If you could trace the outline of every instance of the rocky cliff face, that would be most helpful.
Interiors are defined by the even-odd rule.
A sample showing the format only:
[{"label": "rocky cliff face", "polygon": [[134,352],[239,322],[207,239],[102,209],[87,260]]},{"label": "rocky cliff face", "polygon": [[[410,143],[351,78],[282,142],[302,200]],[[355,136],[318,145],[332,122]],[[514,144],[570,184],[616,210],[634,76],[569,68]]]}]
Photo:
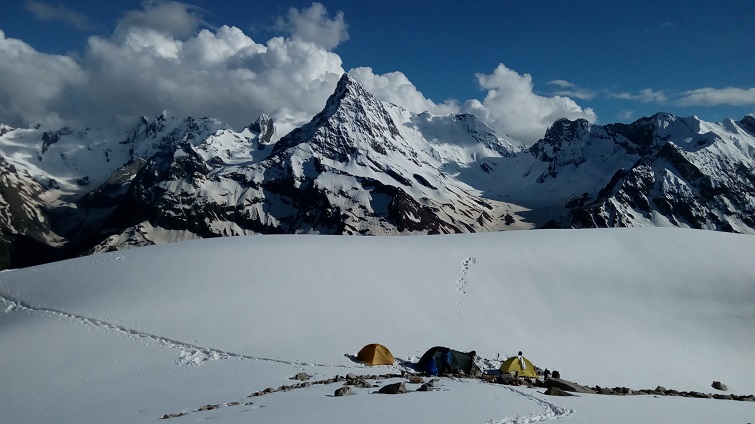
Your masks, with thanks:
[{"label": "rocky cliff face", "polygon": [[[678,226],[754,234],[755,121],[753,117],[716,124],[661,113],[629,124],[593,125],[584,120],[555,122],[539,142],[525,150],[517,141],[501,137],[471,114],[440,116],[411,113],[392,104],[380,102],[348,75],[343,76],[322,111],[306,124],[275,141],[273,121],[265,115],[238,132],[210,118],[172,118],[165,113],[139,121],[128,133],[0,127],[0,220],[5,266],[34,263],[74,255],[195,238],[278,233],[360,234],[433,234],[547,227],[566,228],[637,226]],[[34,257],[39,245],[53,254]]]},{"label": "rocky cliff face", "polygon": [[591,126],[585,122],[557,122],[554,127],[569,127],[556,135],[549,131],[545,139],[530,149],[536,156],[549,163],[549,171],[540,178],[557,177],[557,172],[567,172],[587,161],[598,162],[609,157],[585,153],[591,143],[598,141],[609,148],[613,175],[606,184],[575,198],[566,205],[566,213],[554,219],[547,225],[562,228],[649,226],[673,226],[734,232],[752,233],[755,226],[755,175],[753,171],[755,149],[752,130],[747,126],[748,119],[737,122],[729,120],[720,125],[706,123],[694,118],[679,118],[666,114],[658,114],[650,118],[645,118],[628,125]]},{"label": "rocky cliff face", "polygon": [[49,217],[42,196],[45,191],[45,187],[38,183],[27,172],[18,169],[0,156],[0,269],[12,266],[23,266],[62,258],[55,254],[55,246],[59,246],[64,240],[52,230]]}]

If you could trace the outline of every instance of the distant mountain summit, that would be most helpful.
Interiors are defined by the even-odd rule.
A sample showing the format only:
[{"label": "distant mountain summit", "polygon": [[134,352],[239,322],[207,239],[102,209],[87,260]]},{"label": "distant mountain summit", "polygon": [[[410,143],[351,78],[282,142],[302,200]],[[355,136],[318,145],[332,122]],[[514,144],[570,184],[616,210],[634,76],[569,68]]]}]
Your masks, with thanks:
[{"label": "distant mountain summit", "polygon": [[[552,219],[545,226],[560,228],[670,226],[747,233],[752,233],[755,226],[755,174],[753,170],[755,155],[755,142],[749,116],[741,121],[726,120],[721,124],[710,124],[695,117],[681,118],[660,112],[649,118],[643,118],[631,124],[592,125],[584,121],[558,121],[530,151],[541,160],[549,164],[548,170],[537,178],[546,185],[549,179],[558,180],[559,174],[570,173],[569,179],[582,178],[595,180],[598,168],[606,169],[602,174],[604,182],[581,194],[574,192],[564,205],[565,213]],[[612,176],[605,182],[609,170]]]},{"label": "distant mountain summit", "polygon": [[383,235],[456,233],[512,229],[641,226],[675,226],[755,234],[754,214],[755,118],[712,124],[696,119],[660,114],[628,124],[593,125],[586,121],[557,120],[541,140],[528,148],[507,136],[502,137],[471,114],[448,115],[416,114],[377,99],[346,73],[322,109],[311,121],[275,141],[275,125],[266,114],[239,132],[211,118],[176,118],[163,113],[153,118],[144,117],[128,132],[40,128],[16,129],[0,124],[0,262],[4,266],[22,266],[88,253],[188,239],[249,234],[298,233]]},{"label": "distant mountain summit", "polygon": [[322,157],[344,162],[351,156],[373,152],[385,155],[388,151],[400,148],[399,140],[401,136],[396,124],[383,103],[376,99],[348,74],[344,74],[339,81],[334,93],[328,99],[324,109],[308,123],[286,135],[276,145],[273,151],[274,154],[302,143],[307,143]]}]

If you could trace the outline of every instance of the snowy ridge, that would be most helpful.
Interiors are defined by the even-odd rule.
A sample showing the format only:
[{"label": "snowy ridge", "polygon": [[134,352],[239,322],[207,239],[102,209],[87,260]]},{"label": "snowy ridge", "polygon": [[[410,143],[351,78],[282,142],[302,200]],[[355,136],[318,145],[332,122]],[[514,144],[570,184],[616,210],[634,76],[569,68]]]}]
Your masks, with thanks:
[{"label": "snowy ridge", "polygon": [[692,228],[755,234],[755,117],[714,123],[662,113],[627,124],[594,125],[586,121],[557,120],[541,140],[528,148],[507,136],[501,136],[470,114],[439,116],[413,113],[375,98],[348,74],[344,74],[321,112],[308,123],[277,140],[274,123],[266,114],[238,132],[212,118],[173,118],[165,112],[153,118],[143,118],[129,131],[62,128],[0,129],[0,165],[7,168],[0,201],[0,261],[3,267],[25,266],[83,254],[199,238],[259,234],[358,234],[369,235],[438,234],[544,228],[640,227],[652,226]]},{"label": "snowy ridge", "polygon": [[[500,220],[503,214],[515,215],[515,208],[500,202],[483,200],[474,188],[448,178],[442,170],[445,159],[424,140],[419,130],[409,123],[413,115],[376,100],[348,75],[344,76],[324,109],[307,124],[284,137],[268,150],[269,145],[260,144],[257,151],[244,155],[243,147],[238,155],[230,153],[233,149],[224,146],[220,136],[233,141],[231,132],[213,136],[203,144],[183,147],[150,162],[131,185],[140,188],[130,196],[137,204],[129,203],[127,210],[149,209],[141,220],[133,219],[127,232],[136,233],[135,228],[166,227],[175,230],[186,230],[201,237],[258,233],[394,234],[405,232],[436,233],[496,230],[513,223]],[[140,243],[121,234],[109,238],[93,250],[100,251]],[[483,145],[481,135],[476,139],[471,135],[473,147],[491,156],[501,156],[502,145],[494,150]],[[469,116],[458,123],[471,128]],[[499,141],[486,139],[487,146]],[[213,156],[220,152],[226,152],[226,156]],[[170,164],[181,163],[178,168]]]},{"label": "snowy ridge", "polygon": [[[755,222],[752,218],[755,207],[752,184],[755,179],[753,163],[755,139],[743,126],[730,120],[723,124],[714,124],[702,122],[696,118],[677,118],[667,114],[659,114],[643,125],[653,125],[652,143],[648,146],[649,152],[627,168],[617,172],[611,181],[592,199],[580,199],[570,214],[571,225],[578,227],[589,226],[676,226],[747,233],[755,233]],[[589,218],[582,210],[588,209]]]}]

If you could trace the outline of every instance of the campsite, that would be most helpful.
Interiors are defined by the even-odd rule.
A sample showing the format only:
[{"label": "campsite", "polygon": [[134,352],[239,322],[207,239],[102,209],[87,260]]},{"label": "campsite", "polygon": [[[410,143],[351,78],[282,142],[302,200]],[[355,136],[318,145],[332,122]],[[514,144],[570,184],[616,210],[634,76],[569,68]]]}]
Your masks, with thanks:
[{"label": "campsite", "polygon": [[[383,422],[528,423],[557,419],[575,424],[658,422],[677,424],[718,422],[747,423],[755,416],[755,402],[744,399],[755,393],[753,355],[755,348],[752,311],[755,239],[739,235],[679,229],[610,229],[578,231],[559,230],[399,238],[361,238],[310,236],[241,237],[193,241],[109,253],[0,273],[0,406],[4,422],[15,424],[55,422],[142,423],[165,419],[171,423],[211,420],[216,423]],[[547,387],[498,383],[502,363],[519,352],[536,367],[560,372],[560,379],[592,389],[612,389],[614,394],[571,392],[573,396],[546,396]],[[426,376],[417,364],[434,347],[475,354],[483,378],[457,374]],[[367,365],[356,357],[369,344],[381,344],[363,354],[395,358],[391,365]],[[407,393],[382,394],[380,388],[402,382]],[[335,396],[335,390],[350,385],[349,396]],[[715,399],[707,395],[736,396],[742,400]],[[298,266],[275,266],[282,257]],[[726,391],[711,387],[716,380],[726,386]]]}]

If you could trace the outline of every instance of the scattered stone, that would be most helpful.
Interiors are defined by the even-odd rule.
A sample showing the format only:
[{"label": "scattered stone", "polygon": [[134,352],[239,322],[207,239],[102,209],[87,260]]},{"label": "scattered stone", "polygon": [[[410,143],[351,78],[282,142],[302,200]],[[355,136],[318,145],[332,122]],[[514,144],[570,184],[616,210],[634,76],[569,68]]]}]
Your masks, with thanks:
[{"label": "scattered stone", "polygon": [[554,386],[552,386],[547,389],[544,393],[545,395],[554,396],[574,396],[566,391],[565,391],[558,387]]},{"label": "scattered stone", "polygon": [[[553,372],[554,377],[543,382],[539,380],[532,381],[523,381],[508,374],[496,375],[481,375],[477,377],[487,382],[514,385],[533,384],[539,387],[544,386],[548,388],[543,394],[551,396],[573,396],[570,392],[610,395],[624,395],[645,394],[665,396],[681,396],[686,397],[755,402],[755,395],[749,395],[741,396],[733,394],[709,394],[693,391],[683,392],[658,386],[654,389],[644,389],[635,391],[626,387],[604,388],[597,385],[592,388],[558,378],[559,373]],[[303,381],[297,384],[281,386],[277,388],[268,388],[251,394],[247,397],[255,397],[271,393],[309,387],[314,384],[332,384],[338,382],[344,382],[344,386],[335,391],[334,396],[338,397],[352,395],[352,386],[367,388],[378,388],[379,384],[371,384],[368,380],[373,380],[377,383],[381,383],[380,379],[401,378],[406,378],[409,384],[422,384],[416,391],[425,392],[433,391],[434,384],[441,379],[433,378],[426,382],[421,376],[404,372],[397,374],[373,375],[357,375],[350,373],[343,377],[338,375],[329,379],[309,382],[310,376],[302,372],[289,379]],[[387,385],[379,389],[378,393],[389,394],[408,393],[405,383],[400,382]],[[214,410],[220,408],[219,404],[209,404],[199,408],[197,412]],[[161,419],[168,419],[186,416],[187,412],[162,415]],[[711,386],[717,390],[728,391],[727,386],[715,380]],[[227,406],[238,406],[241,402],[236,401],[223,404]],[[244,405],[252,405],[252,402],[245,402]]]},{"label": "scattered stone", "polygon": [[695,391],[689,391],[691,392],[687,392],[687,397],[700,398],[705,398],[712,397],[712,395],[710,395]]},{"label": "scattered stone", "polygon": [[616,394],[623,395],[630,395],[634,394],[634,391],[633,390],[626,387],[617,387],[613,388],[613,390]]},{"label": "scattered stone", "polygon": [[386,394],[399,394],[408,392],[403,382],[398,382],[400,383],[395,383],[387,385],[383,387],[379,390],[379,393]]},{"label": "scattered stone", "polygon": [[482,378],[483,380],[489,383],[495,383],[497,379],[497,376],[489,374],[482,376]]},{"label": "scattered stone", "polygon": [[186,412],[183,412],[179,413],[166,414],[160,419],[167,419],[176,418],[187,415],[187,413]]},{"label": "scattered stone", "polygon": [[420,376],[409,376],[408,379],[409,383],[414,384],[422,384],[423,382],[423,378]]},{"label": "scattered stone", "polygon": [[595,394],[596,392],[592,389],[588,387],[584,386],[565,380],[558,378],[549,378],[545,383],[546,387],[550,388],[552,387],[556,387],[566,391],[572,392],[585,393]]},{"label": "scattered stone", "polygon": [[346,384],[352,385],[356,387],[365,388],[369,388],[374,387],[367,380],[363,379],[358,379],[354,380],[348,380]]},{"label": "scattered stone", "polygon": [[309,380],[311,377],[311,376],[303,372],[301,372],[292,377],[290,379],[294,380],[305,381]]},{"label": "scattered stone", "polygon": [[423,384],[416,390],[422,392],[427,392],[432,390],[432,386],[431,386],[427,384]]}]

